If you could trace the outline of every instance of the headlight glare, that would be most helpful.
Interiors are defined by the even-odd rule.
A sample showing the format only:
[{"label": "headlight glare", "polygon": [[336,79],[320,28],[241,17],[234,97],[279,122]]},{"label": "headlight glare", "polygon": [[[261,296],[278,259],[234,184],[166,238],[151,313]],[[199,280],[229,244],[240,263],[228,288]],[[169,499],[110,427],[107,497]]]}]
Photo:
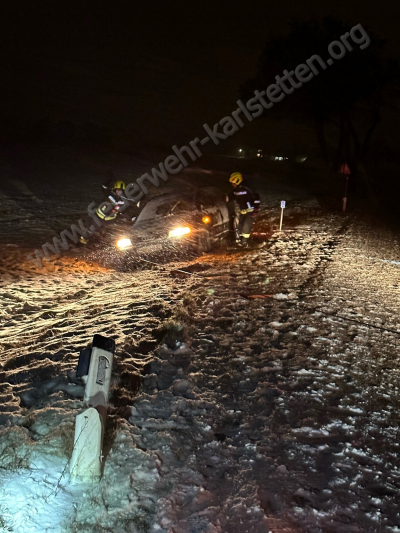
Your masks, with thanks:
[{"label": "headlight glare", "polygon": [[179,227],[172,230],[170,231],[168,236],[170,237],[168,238],[175,237],[180,237],[184,235],[189,234],[191,231],[189,227]]},{"label": "headlight glare", "polygon": [[130,239],[128,238],[122,238],[117,241],[116,246],[121,250],[123,250],[132,246],[132,243]]}]

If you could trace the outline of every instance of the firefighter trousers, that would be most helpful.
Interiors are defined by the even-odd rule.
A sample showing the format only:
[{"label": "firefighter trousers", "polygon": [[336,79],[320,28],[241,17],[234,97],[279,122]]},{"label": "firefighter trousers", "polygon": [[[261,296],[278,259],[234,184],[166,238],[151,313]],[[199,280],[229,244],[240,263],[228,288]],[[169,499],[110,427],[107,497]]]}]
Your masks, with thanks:
[{"label": "firefighter trousers", "polygon": [[248,239],[250,236],[254,221],[253,216],[253,212],[240,213],[237,224],[236,229],[236,233],[238,238],[244,238]]}]

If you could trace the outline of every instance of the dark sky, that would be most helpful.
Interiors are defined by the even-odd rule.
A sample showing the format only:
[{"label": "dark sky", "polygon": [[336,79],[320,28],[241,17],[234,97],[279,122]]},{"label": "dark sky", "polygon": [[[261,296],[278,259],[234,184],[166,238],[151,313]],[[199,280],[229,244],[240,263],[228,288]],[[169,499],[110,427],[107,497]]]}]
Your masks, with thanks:
[{"label": "dark sky", "polygon": [[46,118],[53,120],[67,120],[77,124],[92,122],[121,136],[128,135],[146,142],[170,146],[176,142],[185,142],[200,134],[203,122],[212,124],[234,109],[240,84],[254,72],[258,57],[267,39],[272,36],[287,33],[290,20],[295,17],[306,20],[332,15],[349,22],[349,27],[360,22],[382,37],[389,39],[391,52],[400,56],[400,4],[391,0],[367,3],[362,0],[325,0],[242,2],[165,2],[161,0],[99,3],[85,2],[14,2],[2,4],[1,73],[2,94],[0,115],[31,121]]}]

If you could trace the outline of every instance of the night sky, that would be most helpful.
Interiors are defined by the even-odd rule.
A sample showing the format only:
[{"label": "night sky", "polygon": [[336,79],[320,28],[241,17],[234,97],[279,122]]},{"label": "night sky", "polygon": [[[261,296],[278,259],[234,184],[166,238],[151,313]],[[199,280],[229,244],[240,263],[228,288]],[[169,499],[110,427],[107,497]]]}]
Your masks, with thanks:
[{"label": "night sky", "polygon": [[3,7],[1,76],[2,92],[0,115],[2,119],[17,125],[43,120],[66,121],[76,124],[91,123],[118,136],[131,138],[152,145],[166,146],[187,141],[200,134],[203,122],[214,123],[234,109],[240,84],[254,73],[259,55],[268,37],[288,33],[288,24],[295,17],[305,20],[316,19],[331,15],[349,22],[349,28],[358,22],[389,41],[389,51],[396,56],[400,56],[400,4],[387,0],[368,4],[362,0],[326,2],[319,0],[308,0],[304,2],[182,2],[115,2],[111,3],[35,2],[11,2]]}]

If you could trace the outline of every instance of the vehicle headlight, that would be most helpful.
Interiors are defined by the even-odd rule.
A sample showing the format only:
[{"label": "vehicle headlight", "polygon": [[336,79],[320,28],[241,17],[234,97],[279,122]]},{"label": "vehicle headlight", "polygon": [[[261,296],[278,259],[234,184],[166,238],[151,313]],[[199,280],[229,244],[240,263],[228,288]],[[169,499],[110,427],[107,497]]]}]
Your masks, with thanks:
[{"label": "vehicle headlight", "polygon": [[118,240],[116,244],[117,248],[118,248],[121,250],[127,249],[128,248],[132,246],[132,243],[130,239],[128,238],[123,238],[119,240]]},{"label": "vehicle headlight", "polygon": [[191,231],[189,227],[179,227],[175,229],[170,231],[168,236],[170,237],[168,238],[175,237],[180,237],[184,235],[189,234]]}]

